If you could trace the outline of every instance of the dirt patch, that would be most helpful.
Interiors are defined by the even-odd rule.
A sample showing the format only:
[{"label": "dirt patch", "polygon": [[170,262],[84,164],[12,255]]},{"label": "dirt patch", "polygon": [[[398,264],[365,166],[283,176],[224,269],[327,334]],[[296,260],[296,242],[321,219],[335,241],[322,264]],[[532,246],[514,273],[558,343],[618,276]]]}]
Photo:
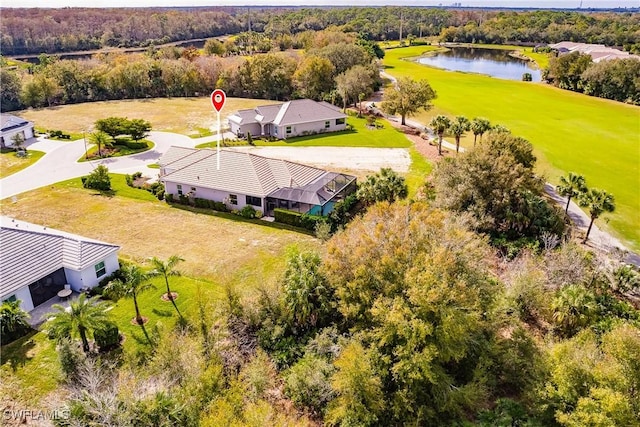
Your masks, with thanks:
[{"label": "dirt patch", "polygon": [[136,317],[133,317],[130,322],[133,325],[143,325],[147,323],[149,319],[145,316],[141,316],[142,320],[142,324],[138,323]]},{"label": "dirt patch", "polygon": [[424,157],[431,162],[435,163],[448,156],[455,155],[455,153],[443,147],[442,150],[442,155],[438,155],[438,143],[437,139],[431,141],[423,138],[417,129],[408,126],[404,126],[394,121],[388,120],[387,122],[389,123],[394,127],[402,130],[406,137],[413,142],[415,149]]},{"label": "dirt patch", "polygon": [[171,292],[171,297],[170,299],[168,293],[164,293],[161,297],[161,300],[167,302],[174,301],[178,299],[179,295],[177,292]]}]

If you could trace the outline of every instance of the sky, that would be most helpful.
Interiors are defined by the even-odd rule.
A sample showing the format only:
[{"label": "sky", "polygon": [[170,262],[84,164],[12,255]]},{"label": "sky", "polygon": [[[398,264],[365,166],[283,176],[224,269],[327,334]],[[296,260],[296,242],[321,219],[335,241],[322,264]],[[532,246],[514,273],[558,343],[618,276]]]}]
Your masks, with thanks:
[{"label": "sky", "polygon": [[[431,6],[446,5],[459,2],[464,6],[521,7],[546,8],[576,8],[580,5],[581,0],[438,0],[434,1],[424,0],[279,0],[133,0],[0,0],[0,7],[47,7],[51,8],[68,7],[143,7],[162,6],[166,7],[187,6],[231,6],[264,5],[272,6],[287,5],[307,6],[326,5],[380,6],[389,5]],[[582,0],[582,9],[585,8],[640,7],[640,0]]]}]

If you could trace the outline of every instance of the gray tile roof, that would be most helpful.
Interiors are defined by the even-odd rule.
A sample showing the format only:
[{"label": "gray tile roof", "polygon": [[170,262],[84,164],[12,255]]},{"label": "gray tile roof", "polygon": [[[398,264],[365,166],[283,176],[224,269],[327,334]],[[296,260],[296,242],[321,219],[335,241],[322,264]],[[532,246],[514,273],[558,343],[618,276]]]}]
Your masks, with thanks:
[{"label": "gray tile roof", "polygon": [[[277,189],[285,187],[300,187],[316,180],[326,172],[317,168],[283,160],[268,158],[242,151],[220,150],[220,170],[217,169],[217,151],[210,149],[193,149],[190,155],[179,159],[172,163],[162,164],[165,169],[173,171],[162,177],[163,181],[213,189],[259,197],[265,197]],[[171,147],[167,153],[168,154],[176,147]]]},{"label": "gray tile roof", "polygon": [[308,99],[300,99],[282,103],[259,106],[254,109],[239,110],[232,115],[227,119],[239,124],[258,123],[273,123],[279,126],[344,118],[348,117],[337,107],[327,102],[318,102]]},{"label": "gray tile roof", "polygon": [[21,127],[31,125],[32,123],[22,118],[13,115],[7,114],[0,114],[0,127],[2,132]]},{"label": "gray tile roof", "polygon": [[283,126],[302,123],[343,118],[348,117],[339,110],[328,106],[329,104],[325,102],[318,102],[308,99],[301,99],[288,102],[281,107],[277,117],[274,119],[273,123],[279,126]]},{"label": "gray tile roof", "polygon": [[119,246],[110,244],[69,233],[17,220],[0,215],[0,299],[7,297],[17,290],[34,282],[62,267],[78,271],[101,261],[111,254],[119,250]]}]

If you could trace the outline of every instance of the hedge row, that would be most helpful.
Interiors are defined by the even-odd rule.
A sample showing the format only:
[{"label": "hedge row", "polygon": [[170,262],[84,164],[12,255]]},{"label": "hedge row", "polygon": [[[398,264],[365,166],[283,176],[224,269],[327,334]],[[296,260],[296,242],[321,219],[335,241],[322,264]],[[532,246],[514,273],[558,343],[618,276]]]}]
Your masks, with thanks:
[{"label": "hedge row", "polygon": [[278,222],[294,226],[304,228],[311,231],[314,231],[318,222],[322,222],[326,220],[324,217],[315,215],[303,214],[297,212],[276,208],[274,211],[274,217],[276,222]]}]

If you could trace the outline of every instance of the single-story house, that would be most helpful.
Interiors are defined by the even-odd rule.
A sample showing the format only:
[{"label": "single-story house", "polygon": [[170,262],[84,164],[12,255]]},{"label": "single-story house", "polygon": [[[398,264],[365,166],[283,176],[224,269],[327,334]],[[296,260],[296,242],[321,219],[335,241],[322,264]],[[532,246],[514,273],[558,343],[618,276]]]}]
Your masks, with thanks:
[{"label": "single-story house", "polygon": [[119,268],[118,256],[119,246],[3,216],[0,216],[0,300],[20,300],[22,309],[28,312],[53,297],[68,284],[73,291],[79,292],[96,286],[100,280]]},{"label": "single-story house", "polygon": [[326,215],[332,211],[334,205],[356,190],[356,177],[340,173],[330,172],[317,168],[284,160],[268,158],[244,151],[224,149],[220,151],[220,170],[217,169],[217,151],[212,149],[195,149],[172,146],[159,160],[161,181],[165,184],[165,193],[178,197],[200,198],[224,203],[229,209],[239,210],[248,205],[271,217],[275,208],[280,208],[317,215]]},{"label": "single-story house", "polygon": [[338,107],[326,102],[318,102],[308,99],[301,99],[288,102],[259,106],[253,109],[240,110],[227,118],[231,131],[239,137],[244,138],[249,133],[253,136],[263,136],[284,139],[295,136],[338,131],[346,129],[346,115]]},{"label": "single-story house", "polygon": [[559,55],[570,53],[576,51],[581,53],[590,55],[593,62],[597,63],[603,61],[615,59],[620,59],[633,58],[640,59],[640,56],[636,55],[632,55],[628,52],[623,51],[612,47],[608,47],[602,44],[594,44],[574,42],[566,41],[555,43],[556,44],[549,44],[550,47],[558,51]]},{"label": "single-story house", "polygon": [[13,139],[16,134],[21,134],[25,141],[35,136],[34,131],[34,124],[31,122],[16,116],[8,114],[0,114],[0,123],[1,127],[0,134],[0,147],[4,148],[13,146]]}]

